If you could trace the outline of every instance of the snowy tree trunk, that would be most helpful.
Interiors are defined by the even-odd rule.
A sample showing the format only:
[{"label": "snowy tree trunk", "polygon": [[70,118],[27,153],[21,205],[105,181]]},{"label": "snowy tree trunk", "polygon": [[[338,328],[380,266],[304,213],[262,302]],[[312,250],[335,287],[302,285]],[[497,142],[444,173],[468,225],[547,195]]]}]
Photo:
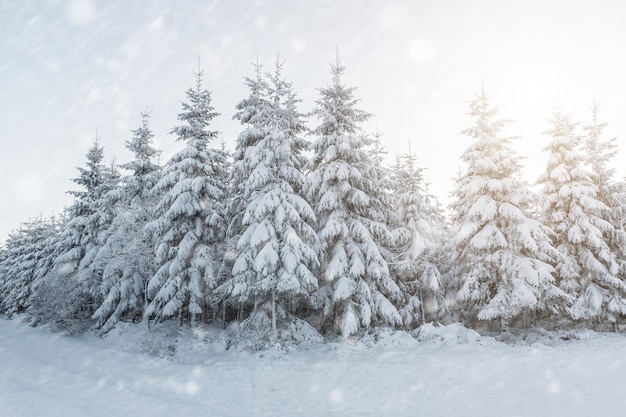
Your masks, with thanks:
[{"label": "snowy tree trunk", "polygon": [[425,317],[424,300],[423,295],[421,289],[419,292],[420,305],[420,309],[421,323],[423,326],[425,323]]},{"label": "snowy tree trunk", "polygon": [[509,331],[509,320],[503,317],[501,317],[500,320],[500,329],[501,333],[508,333]]},{"label": "snowy tree trunk", "polygon": [[277,340],[277,334],[276,313],[276,306],[275,295],[275,291],[272,291],[272,306],[271,304],[272,312],[271,310],[272,316],[272,337]]}]

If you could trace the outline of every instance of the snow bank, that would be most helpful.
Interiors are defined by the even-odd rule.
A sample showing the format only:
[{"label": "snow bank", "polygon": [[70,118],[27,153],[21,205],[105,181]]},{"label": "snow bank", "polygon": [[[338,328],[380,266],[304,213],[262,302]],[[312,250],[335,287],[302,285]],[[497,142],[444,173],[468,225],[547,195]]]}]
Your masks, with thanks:
[{"label": "snow bank", "polygon": [[92,417],[124,415],[157,417],[214,416],[436,416],[488,417],[517,416],[623,416],[626,338],[621,335],[589,333],[578,339],[563,340],[556,338],[553,345],[537,343],[512,345],[483,337],[459,326],[422,326],[417,340],[406,333],[382,332],[369,334],[360,341],[347,339],[339,343],[315,345],[277,355],[228,349],[222,333],[206,328],[181,332],[164,326],[153,333],[143,332],[135,326],[121,326],[102,339],[90,334],[79,336],[59,336],[31,328],[16,320],[0,320],[0,415],[10,417]]},{"label": "snow bank", "polygon": [[416,330],[415,334],[418,341],[435,341],[442,342],[446,344],[474,343],[481,340],[481,335],[474,330],[466,328],[461,325],[456,323],[443,326],[441,325],[435,325],[432,323],[426,323]]}]

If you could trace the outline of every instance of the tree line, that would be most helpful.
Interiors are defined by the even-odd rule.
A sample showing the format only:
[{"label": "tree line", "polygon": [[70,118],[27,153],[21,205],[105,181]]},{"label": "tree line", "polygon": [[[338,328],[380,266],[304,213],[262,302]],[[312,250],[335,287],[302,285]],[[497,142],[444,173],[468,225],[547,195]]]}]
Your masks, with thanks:
[{"label": "tree line", "polygon": [[[522,178],[522,159],[510,147],[514,138],[501,135],[508,121],[501,118],[484,89],[468,104],[473,124],[462,132],[471,142],[461,157],[464,167],[455,180],[449,219],[430,192],[414,153],[397,156],[393,167],[384,166],[382,136],[366,134],[360,126],[372,116],[359,108],[354,89],[343,84],[344,67],[338,59],[331,67],[331,82],[320,90],[311,115],[298,112],[299,100],[278,59],[270,72],[255,63],[253,75],[245,80],[250,94],[238,103],[233,117],[242,125],[233,154],[227,152],[210,124],[217,114],[199,69],[193,86],[187,90],[177,125],[170,131],[182,148],[160,167],[147,112],[126,144],[135,159],[122,165],[105,165],[103,148],[96,137],[77,176],[73,202],[60,216],[30,220],[10,235],[0,250],[0,312],[6,315],[25,314],[33,325],[46,323],[61,331],[78,332],[94,327],[106,333],[121,321],[154,323],[171,319],[194,326],[200,323],[232,324],[256,338],[284,338],[302,331],[347,337],[380,327],[413,329],[424,323],[459,321],[468,326],[501,329],[559,323],[564,326],[612,325],[617,331],[620,318],[626,314],[626,192],[608,165],[616,150],[615,139],[604,140],[599,103],[593,104],[589,123],[581,127],[559,108],[551,115],[546,172],[538,179],[542,191],[536,194]],[[314,129],[306,128],[307,119],[316,120]]]}]

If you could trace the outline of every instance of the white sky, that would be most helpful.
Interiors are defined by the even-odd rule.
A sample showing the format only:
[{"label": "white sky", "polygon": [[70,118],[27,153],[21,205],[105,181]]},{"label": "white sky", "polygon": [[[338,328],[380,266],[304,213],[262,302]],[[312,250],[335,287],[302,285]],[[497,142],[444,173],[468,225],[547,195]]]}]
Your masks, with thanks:
[{"label": "white sky", "polygon": [[[467,104],[484,80],[487,89],[501,109],[501,116],[517,120],[507,132],[522,137],[515,146],[526,159],[526,176],[533,183],[545,167],[547,137],[541,134],[555,105],[560,105],[576,119],[587,123],[590,104],[595,97],[603,103],[601,117],[609,123],[607,135],[626,139],[626,61],[624,53],[626,2],[614,1],[393,0],[322,0],[312,1],[250,0],[42,1],[0,0],[0,193],[2,200],[0,239],[33,216],[61,211],[72,199],[65,191],[77,188],[69,179],[76,177],[97,129],[108,160],[127,162],[131,156],[124,146],[145,108],[152,109],[151,125],[165,162],[180,146],[168,132],[176,123],[185,89],[191,86],[199,57],[205,70],[206,87],[213,92],[213,105],[222,115],[213,123],[231,149],[240,127],[232,118],[235,104],[248,94],[242,78],[252,74],[251,62],[258,59],[270,69],[277,51],[285,61],[285,74],[303,100],[300,111],[311,111],[319,89],[330,81],[328,63],[334,60],[336,46],[347,69],[345,83],[357,87],[362,109],[376,115],[365,129],[373,133],[378,125],[391,156],[407,151],[409,140],[432,185],[431,190],[446,204],[463,150],[470,142],[458,132],[469,125]],[[615,161],[619,175],[623,175],[626,159],[622,152]]]}]

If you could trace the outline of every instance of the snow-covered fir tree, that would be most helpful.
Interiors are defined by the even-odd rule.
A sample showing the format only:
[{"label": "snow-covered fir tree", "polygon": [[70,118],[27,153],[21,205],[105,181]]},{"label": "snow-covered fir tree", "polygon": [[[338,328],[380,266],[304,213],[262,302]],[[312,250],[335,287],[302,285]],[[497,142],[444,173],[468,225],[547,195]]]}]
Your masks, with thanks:
[{"label": "snow-covered fir tree", "polygon": [[[262,65],[257,61],[254,65],[255,74],[254,78],[245,77],[245,81],[250,91],[250,95],[237,104],[233,119],[238,120],[245,127],[238,136],[233,157],[232,168],[230,172],[228,201],[226,218],[228,223],[226,234],[226,248],[219,276],[220,284],[232,279],[232,269],[238,255],[237,244],[244,230],[243,219],[247,205],[246,194],[246,186],[252,172],[253,167],[250,163],[250,159],[256,150],[259,142],[264,138],[263,121],[262,113],[269,105],[267,93],[269,87],[267,81],[263,76]],[[232,294],[228,298],[229,303],[240,311],[247,299],[247,296],[233,298]],[[222,303],[223,311],[225,311],[226,304]]]},{"label": "snow-covered fir tree", "polygon": [[67,192],[75,198],[72,205],[67,209],[69,221],[65,226],[58,243],[61,253],[55,263],[68,274],[75,272],[78,268],[80,262],[89,248],[83,248],[82,243],[90,232],[86,228],[87,219],[95,212],[95,202],[103,196],[102,190],[105,182],[104,175],[104,150],[100,145],[97,137],[87,154],[87,168],[78,167],[80,176],[71,180],[85,189]]},{"label": "snow-covered fir tree", "polygon": [[611,208],[599,198],[599,189],[592,174],[584,167],[584,158],[580,148],[582,138],[576,134],[575,127],[569,116],[560,110],[556,110],[551,121],[552,127],[546,133],[553,137],[550,143],[545,149],[550,153],[546,171],[538,180],[543,187],[544,204],[542,209],[543,223],[556,232],[555,245],[560,253],[556,267],[558,284],[574,301],[569,310],[573,319],[605,319],[613,323],[624,310],[624,293],[626,286],[619,276],[619,269],[616,257],[608,244],[608,237],[614,233],[614,227],[608,220],[611,215]]},{"label": "snow-covered fir tree", "polygon": [[285,80],[282,74],[282,66],[277,57],[276,67],[273,73],[267,74],[268,82],[260,82],[257,64],[257,80],[248,80],[252,96],[239,104],[236,116],[246,127],[239,137],[234,166],[233,187],[236,195],[233,208],[243,209],[243,213],[232,213],[240,224],[231,223],[233,228],[242,228],[237,243],[237,256],[232,269],[232,277],[220,287],[220,292],[232,302],[253,305],[249,323],[257,327],[271,327],[272,335],[276,335],[278,318],[289,323],[296,317],[298,309],[312,291],[317,288],[317,280],[312,271],[318,263],[315,251],[316,236],[313,228],[314,214],[305,197],[306,178],[303,171],[307,161],[302,154],[309,144],[302,137],[306,130],[302,115],[297,110],[297,99],[291,84]]},{"label": "snow-covered fir tree", "polygon": [[[7,240],[4,257],[0,271],[0,311],[8,315],[26,312],[31,305],[33,292],[33,284],[41,274],[42,260],[50,260],[46,255],[52,247],[49,237],[56,236],[56,224],[54,219],[41,219],[32,220],[23,224],[18,230],[10,234]],[[47,269],[52,265],[48,264]]]},{"label": "snow-covered fir tree", "polygon": [[[52,307],[50,299],[66,297],[67,293],[56,287],[57,292],[56,297],[51,295],[49,290],[57,284],[54,271],[55,267],[55,261],[59,254],[59,248],[57,243],[67,221],[66,216],[53,216],[45,221],[42,225],[45,229],[42,238],[37,242],[40,249],[37,254],[37,261],[30,286],[30,296],[28,313],[31,324],[36,325],[42,322],[48,322],[58,317],[60,309]],[[61,277],[67,281],[67,277]]]},{"label": "snow-covered fir tree", "polygon": [[4,287],[5,283],[8,279],[8,273],[7,275],[9,257],[7,248],[9,239],[11,235],[9,235],[5,241],[0,244],[0,304],[2,301],[2,297],[3,292],[2,287]]},{"label": "snow-covered fir tree", "polygon": [[86,220],[86,226],[85,230],[89,232],[83,238],[83,246],[85,250],[85,254],[79,263],[77,274],[85,292],[90,294],[99,301],[101,300],[100,285],[102,280],[103,268],[103,264],[96,261],[97,255],[107,239],[110,227],[117,213],[117,207],[110,202],[109,193],[117,189],[119,186],[120,173],[117,165],[114,160],[108,165],[104,165],[102,172],[102,184],[98,191],[98,196],[93,205],[93,212]]},{"label": "snow-covered fir tree", "polygon": [[93,262],[99,249],[106,239],[106,233],[114,216],[114,209],[107,205],[104,197],[106,193],[116,186],[117,176],[114,171],[103,164],[104,150],[97,137],[93,144],[87,151],[87,168],[78,167],[80,176],[72,180],[84,189],[68,192],[76,198],[73,203],[67,210],[66,214],[68,219],[56,244],[57,257],[55,261],[54,273],[65,277],[73,282],[71,293],[68,297],[74,300],[73,305],[76,310],[66,312],[77,319],[88,319],[93,313],[99,304],[99,288],[102,272]]},{"label": "snow-covered fir tree", "polygon": [[[583,148],[585,152],[585,164],[592,174],[592,179],[598,189],[598,199],[611,209],[604,220],[610,223],[612,227],[605,236],[609,249],[615,254],[619,269],[619,277],[622,281],[626,281],[626,181],[614,181],[615,170],[607,166],[617,153],[616,137],[603,141],[603,133],[608,124],[599,120],[599,115],[601,106],[599,101],[593,100],[591,110],[591,121],[583,127],[584,131],[583,140]],[[617,330],[617,317],[626,315],[626,307],[623,293],[613,291],[610,296],[609,304],[611,307],[614,329]]]},{"label": "snow-covered fir tree", "polygon": [[442,303],[441,297],[440,266],[443,261],[443,243],[446,237],[447,228],[442,214],[435,204],[434,197],[430,196],[427,191],[422,169],[416,165],[416,157],[409,146],[408,154],[397,157],[393,180],[393,196],[396,216],[394,226],[395,243],[394,248],[394,259],[392,265],[392,272],[404,294],[400,310],[404,325],[410,328],[424,323],[427,318],[436,319]]},{"label": "snow-covered fir tree", "polygon": [[6,241],[2,260],[0,266],[0,312],[10,316],[25,310],[27,306],[26,302],[29,298],[30,284],[35,263],[34,254],[29,251],[31,249],[29,231],[23,224],[19,229],[10,233]]},{"label": "snow-covered fir tree", "polygon": [[370,115],[356,107],[358,102],[354,97],[354,88],[347,88],[342,82],[341,77],[345,70],[339,59],[331,66],[332,84],[319,90],[320,95],[313,113],[321,123],[311,132],[315,137],[309,177],[309,200],[314,203],[320,247],[320,288],[313,298],[322,311],[323,319],[329,327],[345,336],[357,333],[360,329],[380,324],[394,326],[401,323],[401,317],[393,303],[402,299],[401,290],[391,276],[385,255],[386,245],[392,242],[393,237],[387,226],[381,193],[385,192],[385,185],[374,180],[378,177],[367,174],[377,164],[368,148],[372,143],[372,138],[363,133],[359,125],[369,119]]},{"label": "snow-covered fir tree", "polygon": [[180,322],[189,319],[193,325],[207,310],[212,290],[215,286],[218,261],[216,257],[217,247],[224,239],[224,202],[226,196],[227,154],[221,149],[209,146],[217,137],[218,132],[209,130],[210,123],[218,114],[211,105],[211,93],[202,86],[203,71],[196,72],[196,86],[186,91],[187,101],[182,104],[182,111],[177,118],[185,124],[175,127],[172,131],[186,146],[169,160],[153,192],[161,198],[154,211],[154,220],[147,224],[147,228],[155,239],[156,272],[148,284],[149,305],[145,312],[146,317],[160,319],[178,315]]},{"label": "snow-covered fir tree", "polygon": [[[583,132],[582,145],[585,153],[584,160],[585,165],[593,176],[594,182],[600,187],[598,191],[599,196],[607,200],[618,197],[613,195],[611,186],[615,172],[616,171],[608,166],[609,162],[614,158],[617,153],[617,138],[612,138],[603,142],[603,130],[609,125],[605,122],[600,122],[599,117],[601,106],[600,102],[593,100],[591,110],[591,120],[587,125],[583,126]],[[612,207],[613,203],[609,206]]]},{"label": "snow-covered fir tree", "polygon": [[492,106],[484,89],[469,104],[469,115],[475,120],[472,126],[461,132],[473,142],[460,157],[466,165],[465,171],[456,179],[453,195],[455,199],[450,207],[454,221],[456,235],[453,254],[454,276],[460,288],[457,295],[461,310],[469,321],[500,319],[501,329],[505,330],[510,319],[539,310],[557,311],[566,297],[555,284],[553,262],[559,257],[551,241],[551,231],[528,213],[536,199],[522,179],[520,158],[509,146],[514,138],[501,136],[501,131],[508,121],[497,118],[498,107]]},{"label": "snow-covered fir tree", "polygon": [[108,232],[106,241],[99,251],[95,260],[102,269],[103,273],[100,289],[103,297],[103,302],[94,314],[98,326],[106,333],[122,318],[137,319],[142,317],[145,301],[145,288],[148,279],[154,275],[153,243],[145,231],[145,225],[149,221],[156,199],[149,193],[158,180],[159,167],[153,160],[160,153],[152,145],[154,135],[148,125],[149,113],[142,113],[142,122],[140,127],[132,131],[133,137],[126,142],[126,146],[134,155],[134,160],[119,167],[132,173],[121,179],[121,186],[111,191],[105,196],[109,205],[117,208],[117,214]]},{"label": "snow-covered fir tree", "polygon": [[[383,143],[383,135],[377,127],[376,132],[370,137],[371,143],[364,148],[371,156],[372,163],[360,169],[362,175],[370,184],[377,184],[378,188],[375,192],[369,194],[370,202],[370,206],[377,209],[371,213],[376,213],[377,220],[389,228],[389,232],[394,228],[398,217],[397,207],[394,193],[395,187],[393,170],[384,165],[384,159],[388,152]],[[377,241],[380,250],[386,262],[390,265],[394,260],[394,255],[393,251],[396,245],[395,237],[393,233],[389,234],[383,233]]]}]

